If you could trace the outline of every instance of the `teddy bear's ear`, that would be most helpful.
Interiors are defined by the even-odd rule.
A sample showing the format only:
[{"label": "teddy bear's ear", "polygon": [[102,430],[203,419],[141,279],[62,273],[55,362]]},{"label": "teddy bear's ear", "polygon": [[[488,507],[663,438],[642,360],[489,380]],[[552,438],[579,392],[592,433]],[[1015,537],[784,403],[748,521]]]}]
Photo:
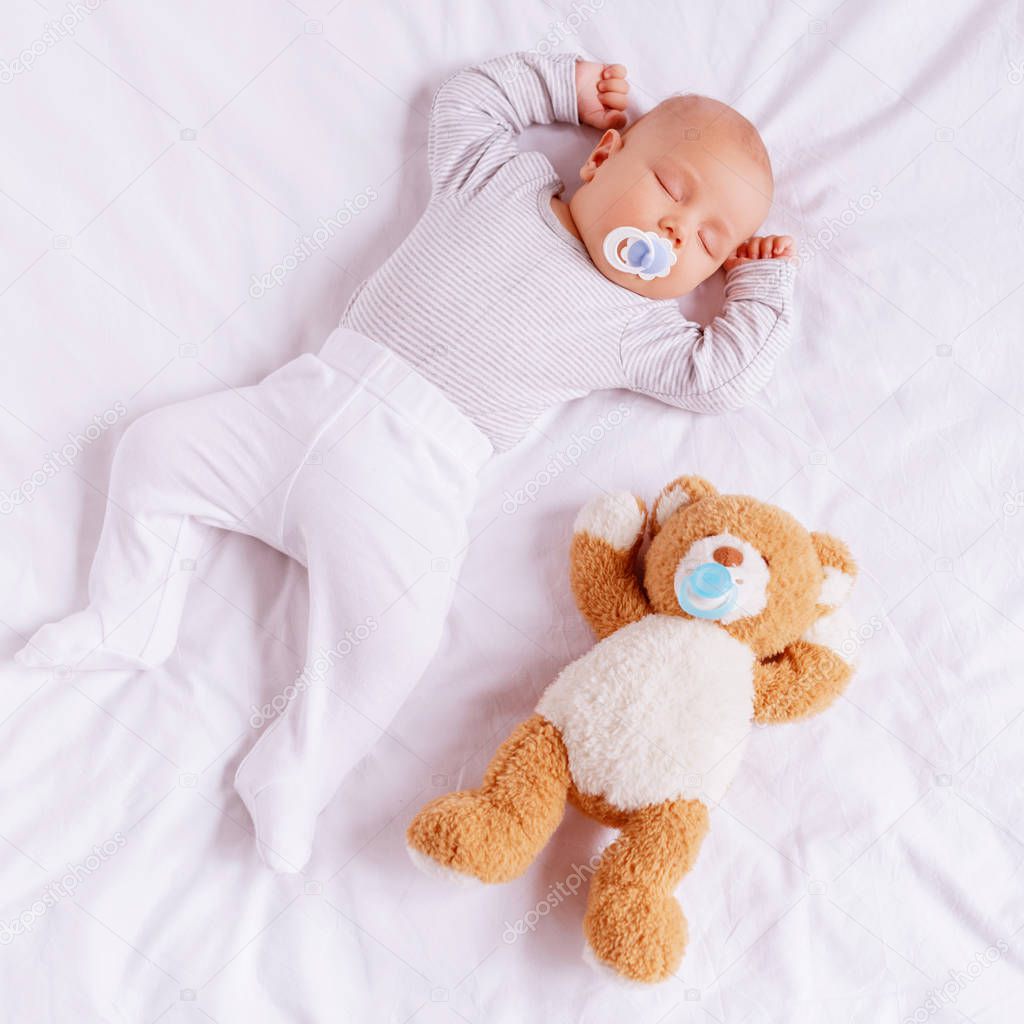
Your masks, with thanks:
[{"label": "teddy bear's ear", "polygon": [[845,543],[832,535],[826,533],[812,532],[810,536],[824,571],[824,579],[819,597],[818,604],[827,608],[837,608],[843,606],[849,597],[857,574],[857,568]]},{"label": "teddy bear's ear", "polygon": [[683,476],[674,480],[665,487],[656,500],[650,520],[650,531],[653,538],[676,510],[707,497],[717,495],[718,491],[709,481],[697,476]]}]

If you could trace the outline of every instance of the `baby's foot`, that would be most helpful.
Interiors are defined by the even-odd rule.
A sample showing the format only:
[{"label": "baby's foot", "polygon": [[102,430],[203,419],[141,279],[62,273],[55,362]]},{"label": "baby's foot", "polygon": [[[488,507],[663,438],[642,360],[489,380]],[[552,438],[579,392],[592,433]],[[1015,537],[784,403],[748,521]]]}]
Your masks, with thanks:
[{"label": "baby's foot", "polygon": [[297,792],[295,786],[277,783],[264,787],[254,794],[236,780],[236,787],[253,821],[258,852],[265,865],[274,872],[286,874],[300,873],[310,858],[318,813],[303,794]]},{"label": "baby's foot", "polygon": [[56,622],[45,625],[38,630],[24,647],[15,654],[15,661],[25,667],[51,670],[61,666],[86,670],[136,670],[150,667],[142,659],[106,646],[102,623],[98,614],[90,607]]}]

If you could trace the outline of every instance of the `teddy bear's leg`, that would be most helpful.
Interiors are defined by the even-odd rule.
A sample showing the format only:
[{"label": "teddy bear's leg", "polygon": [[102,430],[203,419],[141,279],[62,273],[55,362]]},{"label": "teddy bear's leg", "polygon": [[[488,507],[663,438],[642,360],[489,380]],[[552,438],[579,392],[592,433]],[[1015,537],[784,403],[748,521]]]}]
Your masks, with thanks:
[{"label": "teddy bear's leg", "polygon": [[481,788],[448,794],[429,803],[414,818],[407,832],[407,843],[415,861],[424,856],[445,869],[489,883],[505,882],[518,876],[530,865],[562,819],[570,780],[567,751],[558,728],[537,713],[519,725],[497,751],[487,770]]},{"label": "teddy bear's leg", "polygon": [[692,866],[708,828],[708,809],[698,800],[681,800],[639,809],[631,814],[616,840],[605,850],[591,882],[584,928],[590,955],[630,980],[653,983],[671,976],[679,965],[687,940],[687,924],[674,892],[681,878]]}]

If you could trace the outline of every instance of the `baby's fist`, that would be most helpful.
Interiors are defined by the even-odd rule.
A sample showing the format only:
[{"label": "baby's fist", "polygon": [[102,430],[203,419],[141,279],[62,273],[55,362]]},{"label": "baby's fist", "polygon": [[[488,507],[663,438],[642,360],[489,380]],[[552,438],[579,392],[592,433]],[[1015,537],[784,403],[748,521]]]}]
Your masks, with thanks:
[{"label": "baby's fist", "polygon": [[575,72],[579,122],[602,131],[623,128],[627,120],[624,112],[627,103],[629,87],[626,77],[627,69],[621,64],[606,65],[595,62],[577,61]]},{"label": "baby's fist", "polygon": [[740,244],[733,255],[724,262],[723,267],[727,271],[741,264],[754,260],[790,258],[795,255],[795,241],[790,235],[782,236],[755,236]]}]

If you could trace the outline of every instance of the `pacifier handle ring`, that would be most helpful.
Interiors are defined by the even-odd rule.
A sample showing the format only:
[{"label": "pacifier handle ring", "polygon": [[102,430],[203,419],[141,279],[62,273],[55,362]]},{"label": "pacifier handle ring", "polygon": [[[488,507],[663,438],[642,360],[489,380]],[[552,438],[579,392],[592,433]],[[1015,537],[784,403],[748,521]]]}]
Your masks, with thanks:
[{"label": "pacifier handle ring", "polygon": [[620,227],[608,233],[604,239],[603,252],[606,259],[615,269],[625,273],[636,274],[635,269],[625,262],[619,254],[619,250],[623,243],[638,237],[634,229],[627,227]]},{"label": "pacifier handle ring", "polygon": [[[644,282],[667,276],[671,268],[677,261],[676,254],[667,240],[652,231],[646,231],[631,225],[623,225],[608,232],[603,243],[603,253],[608,263],[618,271],[639,277]],[[633,264],[623,259],[619,252],[625,242],[631,247],[642,242],[644,247],[646,266]],[[650,272],[651,266],[661,264],[660,269],[656,272]]]}]

